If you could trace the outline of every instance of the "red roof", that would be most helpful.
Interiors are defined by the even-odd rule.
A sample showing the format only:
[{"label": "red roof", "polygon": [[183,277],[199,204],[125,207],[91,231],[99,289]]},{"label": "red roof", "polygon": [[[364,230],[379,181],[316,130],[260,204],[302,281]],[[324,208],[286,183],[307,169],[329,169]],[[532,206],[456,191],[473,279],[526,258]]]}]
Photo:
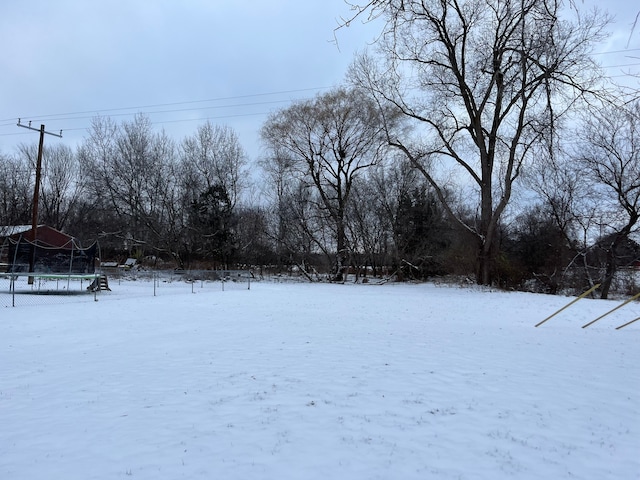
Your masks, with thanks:
[{"label": "red roof", "polygon": [[[72,248],[74,237],[66,234],[46,225],[39,225],[36,229],[36,243],[49,247],[64,248]],[[32,227],[24,227],[24,229],[17,229],[8,237],[14,240],[18,240],[21,237],[31,241],[32,239]]]}]

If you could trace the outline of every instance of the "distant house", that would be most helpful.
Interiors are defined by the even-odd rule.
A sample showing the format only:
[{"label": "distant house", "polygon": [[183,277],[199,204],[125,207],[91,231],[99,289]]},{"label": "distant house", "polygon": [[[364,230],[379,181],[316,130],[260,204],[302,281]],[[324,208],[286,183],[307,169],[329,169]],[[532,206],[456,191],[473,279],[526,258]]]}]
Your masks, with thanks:
[{"label": "distant house", "polygon": [[45,225],[40,225],[36,228],[34,240],[32,226],[0,226],[0,240],[2,246],[0,250],[0,269],[11,273],[28,272],[51,273],[94,273],[97,248],[97,243],[87,248],[82,248],[79,242],[72,236]]}]

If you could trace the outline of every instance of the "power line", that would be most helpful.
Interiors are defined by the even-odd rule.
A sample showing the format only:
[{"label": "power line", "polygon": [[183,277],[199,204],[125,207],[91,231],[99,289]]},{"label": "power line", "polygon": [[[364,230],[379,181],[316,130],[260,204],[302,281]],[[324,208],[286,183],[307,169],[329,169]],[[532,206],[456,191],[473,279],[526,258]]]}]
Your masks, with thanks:
[{"label": "power line", "polygon": [[640,51],[640,48],[635,48],[633,49],[628,49],[613,51],[609,51],[597,52],[591,54],[593,55],[603,55],[614,54],[625,53],[629,52]]},{"label": "power line", "polygon": [[23,135],[27,135],[30,133],[26,132],[19,132],[15,133],[0,133],[0,136],[10,136]]},{"label": "power line", "polygon": [[280,91],[242,95],[199,100],[194,100],[181,102],[161,103],[155,104],[113,108],[99,109],[71,112],[54,114],[34,115],[22,115],[0,120],[2,122],[14,120],[19,117],[24,118],[50,119],[53,117],[61,117],[69,115],[95,114],[102,112],[111,112],[123,110],[136,110],[169,106],[182,105],[229,100],[276,95],[305,92],[326,89],[331,87],[315,87],[311,88],[296,89]]},{"label": "power line", "polygon": [[[257,112],[259,113],[238,114],[234,114],[219,116],[213,116],[201,118],[185,119],[168,120],[154,121],[153,124],[155,125],[175,123],[191,122],[195,122],[211,120],[215,120],[240,117],[257,116],[267,115],[270,112]],[[79,127],[77,128],[68,128],[63,131],[65,132],[83,130],[87,130],[87,127]],[[1,135],[8,135],[6,134],[0,134]]]},{"label": "power line", "polygon": [[239,117],[258,116],[266,115],[270,112],[258,112],[260,113],[237,114],[233,114],[221,116],[208,117],[195,119],[187,119],[173,120],[169,120],[154,122],[154,124],[179,123],[184,122],[199,121],[214,120]]},{"label": "power line", "polygon": [[618,68],[627,67],[636,66],[640,65],[640,63],[633,63],[629,64],[614,65],[608,66],[603,66],[600,68]]},{"label": "power line", "polygon": [[[262,105],[266,105],[282,103],[289,103],[291,100],[275,100],[277,101],[258,102],[224,105],[188,108],[180,109],[160,110],[140,112],[149,115],[167,113],[172,113],[190,111],[229,108],[233,108]],[[67,117],[49,118],[50,121],[69,120],[79,120],[95,118],[96,114],[88,116]],[[117,113],[109,115],[110,117],[125,116],[132,115],[132,112],[126,112],[124,113]],[[27,117],[30,118],[37,118],[33,121],[39,121],[42,117]],[[119,109],[113,109],[114,111]]]},{"label": "power line", "polygon": [[[199,122],[211,120],[220,120],[222,119],[233,118],[255,116],[261,116],[266,115],[270,112],[255,112],[257,113],[237,114],[233,114],[218,116],[213,116],[190,119],[182,119],[168,120],[154,121],[153,124],[155,125],[175,123],[192,122]],[[67,133],[73,131],[86,130],[88,129],[87,125],[82,127],[70,128],[65,128],[63,131]],[[17,132],[19,133],[0,133],[0,136],[7,136],[24,135],[25,133]]]}]

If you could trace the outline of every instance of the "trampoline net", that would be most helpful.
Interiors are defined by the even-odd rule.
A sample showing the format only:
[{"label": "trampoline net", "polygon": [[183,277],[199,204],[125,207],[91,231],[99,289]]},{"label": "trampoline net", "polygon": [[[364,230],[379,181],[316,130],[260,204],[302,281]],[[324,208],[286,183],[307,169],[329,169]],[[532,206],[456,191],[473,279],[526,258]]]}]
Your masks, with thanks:
[{"label": "trampoline net", "polygon": [[79,274],[95,273],[95,263],[97,248],[97,242],[86,248],[81,248],[74,242],[70,242],[69,247],[51,247],[38,243],[34,243],[22,238],[16,241],[8,240],[8,264],[7,273],[25,273],[23,272]]}]

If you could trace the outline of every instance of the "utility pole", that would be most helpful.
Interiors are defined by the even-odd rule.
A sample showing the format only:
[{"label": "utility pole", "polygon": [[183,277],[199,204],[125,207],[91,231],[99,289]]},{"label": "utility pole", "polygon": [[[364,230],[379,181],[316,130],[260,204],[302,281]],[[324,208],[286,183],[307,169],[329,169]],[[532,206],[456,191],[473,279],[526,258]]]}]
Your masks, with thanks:
[{"label": "utility pole", "polygon": [[[37,156],[35,181],[33,198],[32,215],[32,226],[30,240],[32,243],[29,269],[30,273],[34,271],[35,259],[35,244],[37,237],[38,211],[39,195],[41,172],[42,157],[43,153],[44,135],[47,134],[62,138],[62,129],[59,134],[45,131],[45,124],[41,124],[40,129],[35,128],[31,126],[31,120],[28,125],[22,124],[20,118],[18,121],[17,126],[40,132],[39,146]],[[33,277],[29,277],[28,284],[33,284]]]}]

